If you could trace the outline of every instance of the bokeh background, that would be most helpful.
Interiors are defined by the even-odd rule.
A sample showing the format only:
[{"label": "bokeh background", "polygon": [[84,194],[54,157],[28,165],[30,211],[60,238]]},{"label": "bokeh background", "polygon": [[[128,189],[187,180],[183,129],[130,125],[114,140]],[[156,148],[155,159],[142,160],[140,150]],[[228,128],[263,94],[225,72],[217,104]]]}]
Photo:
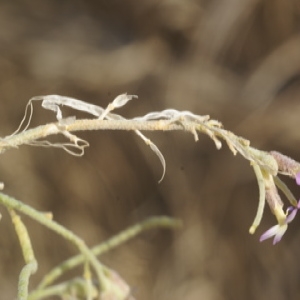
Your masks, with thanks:
[{"label": "bokeh background", "polygon": [[[66,95],[104,106],[121,93],[138,94],[139,98],[118,112],[127,118],[167,108],[173,108],[210,116],[222,122],[226,128],[251,140],[252,145],[265,150],[278,150],[299,160],[300,132],[299,128],[300,104],[300,37],[299,32],[300,0],[141,0],[96,0],[51,1],[27,0],[6,1],[0,0],[0,135],[4,136],[14,132],[22,118],[27,100],[36,95],[57,94]],[[300,261],[299,218],[294,221],[281,242],[274,247],[270,241],[259,243],[259,235],[274,224],[275,220],[267,208],[262,223],[254,237],[247,233],[255,214],[258,200],[256,180],[248,163],[239,156],[234,157],[225,146],[218,152],[212,141],[202,134],[196,144],[191,135],[178,132],[148,134],[165,155],[167,166],[166,176],[160,185],[161,167],[155,155],[132,132],[84,132],[80,136],[88,140],[91,146],[82,158],[73,157],[58,149],[48,149],[25,146],[4,153],[0,159],[1,181],[5,182],[5,192],[43,211],[52,211],[55,219],[84,238],[88,245],[95,245],[130,225],[155,215],[173,216],[183,220],[185,226],[178,231],[156,230],[145,233],[103,257],[102,261],[118,272],[132,286],[134,298],[142,300],[182,300],[299,299]],[[23,262],[16,237],[5,208],[1,208],[2,218],[0,225],[0,298],[4,300],[16,298],[16,281]],[[24,217],[30,231],[39,265],[38,274],[32,277],[33,286],[50,268],[77,251],[59,237]],[[35,106],[32,126],[55,120],[54,115]],[[292,180],[286,180],[296,196],[300,196],[299,191]]]}]

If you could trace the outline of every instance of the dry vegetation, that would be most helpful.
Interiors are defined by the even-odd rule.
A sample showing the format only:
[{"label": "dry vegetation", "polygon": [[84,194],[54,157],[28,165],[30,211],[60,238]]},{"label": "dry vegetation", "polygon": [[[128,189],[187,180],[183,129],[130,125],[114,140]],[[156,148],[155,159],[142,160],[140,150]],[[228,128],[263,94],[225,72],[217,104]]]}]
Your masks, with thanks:
[{"label": "dry vegetation", "polygon": [[[36,95],[57,94],[66,95],[104,106],[120,93],[138,94],[140,99],[127,105],[123,114],[131,117],[170,107],[203,115],[208,114],[221,121],[228,129],[251,140],[252,144],[261,149],[278,150],[299,160],[300,66],[300,48],[299,25],[300,4],[299,0],[218,0],[210,1],[192,0],[56,1],[21,0],[0,2],[0,54],[1,136],[7,135],[15,130],[21,119],[28,99]],[[167,163],[167,172],[163,182],[158,184],[161,168],[154,155],[133,134],[124,132],[96,132],[82,135],[92,144],[83,158],[74,158],[59,150],[24,147],[4,153],[0,158],[1,179],[6,185],[5,192],[43,211],[52,211],[55,219],[86,239],[90,246],[151,215],[169,215],[183,219],[184,229],[175,232],[159,231],[147,232],[131,242],[104,256],[103,261],[116,270],[133,286],[136,299],[174,300],[219,299],[298,299],[300,270],[297,264],[300,243],[298,226],[300,221],[295,220],[282,241],[274,248],[269,241],[260,245],[258,239],[260,234],[275,223],[268,210],[257,235],[249,236],[248,230],[256,210],[258,195],[256,180],[246,161],[231,155],[227,149],[216,151],[211,141],[202,135],[196,145],[191,136],[180,133],[152,133],[151,137],[164,153]],[[1,299],[14,299],[18,273],[23,262],[9,218],[2,209],[3,215],[0,225],[0,283]],[[74,248],[44,229],[28,221],[37,257],[41,263],[38,275],[33,276],[33,281],[52,266],[74,253]],[[40,124],[50,120],[52,114],[41,110],[35,113],[34,124]],[[300,193],[294,189],[297,198]]]}]

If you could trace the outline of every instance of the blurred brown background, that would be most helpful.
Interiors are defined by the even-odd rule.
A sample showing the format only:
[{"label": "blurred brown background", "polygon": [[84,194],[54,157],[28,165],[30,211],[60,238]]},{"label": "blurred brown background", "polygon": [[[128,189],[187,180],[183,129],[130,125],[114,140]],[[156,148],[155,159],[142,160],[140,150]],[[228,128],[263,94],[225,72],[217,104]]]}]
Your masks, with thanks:
[{"label": "blurred brown background", "polygon": [[[1,102],[0,119],[2,136],[12,133],[18,126],[29,98],[37,95],[62,94],[104,106],[120,93],[139,94],[139,98],[118,112],[127,118],[167,108],[192,111],[222,121],[226,128],[251,140],[253,146],[267,150],[279,150],[299,160],[300,72],[300,44],[299,25],[300,1],[294,0],[141,0],[101,0],[45,1],[31,0],[8,1],[2,0],[0,4],[0,90]],[[248,162],[231,154],[225,145],[221,151],[216,150],[212,141],[202,135],[196,144],[191,135],[177,132],[148,134],[164,153],[167,164],[167,173],[162,183],[157,184],[162,172],[156,156],[131,132],[106,132],[81,133],[92,144],[83,158],[72,157],[59,149],[47,149],[24,146],[3,154],[0,159],[1,181],[5,182],[5,192],[43,211],[52,211],[56,220],[86,239],[90,246],[109,237],[130,225],[154,215],[167,215],[182,218],[185,227],[178,231],[155,230],[144,234],[101,258],[105,263],[119,272],[133,288],[135,299],[175,300],[264,299],[299,299],[300,266],[298,260],[300,250],[299,219],[292,223],[282,242],[273,248],[271,241],[259,243],[259,235],[276,222],[267,208],[262,223],[254,237],[247,233],[255,214],[258,198],[256,181]],[[1,207],[2,218],[0,225],[0,299],[15,299],[18,274],[23,264],[21,253],[7,213]],[[31,278],[34,284],[50,268],[76,252],[75,248],[52,233],[24,217],[30,229],[37,257],[40,263],[38,274]],[[42,124],[55,119],[54,115],[36,107],[32,125]],[[288,183],[299,198],[300,192],[290,179]]]}]

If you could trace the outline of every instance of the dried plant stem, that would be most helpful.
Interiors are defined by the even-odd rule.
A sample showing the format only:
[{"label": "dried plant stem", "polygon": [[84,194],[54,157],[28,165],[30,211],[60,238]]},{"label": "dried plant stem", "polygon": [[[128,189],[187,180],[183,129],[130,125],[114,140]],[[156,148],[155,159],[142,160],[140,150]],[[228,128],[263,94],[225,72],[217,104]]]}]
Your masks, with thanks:
[{"label": "dried plant stem", "polygon": [[[178,130],[183,130],[183,126],[176,124],[172,124],[168,121],[147,121],[117,120],[108,120],[88,119],[83,120],[76,120],[72,123],[68,125],[63,126],[63,130],[70,132],[92,130],[123,130],[132,131],[136,130],[149,131],[161,130],[165,131]],[[0,140],[0,154],[10,149],[15,148],[22,145],[30,144],[35,141],[41,139],[45,138],[52,135],[60,134],[62,130],[62,126],[58,123],[49,123],[51,124],[42,125],[8,137]]]},{"label": "dried plant stem", "polygon": [[[27,130],[0,140],[0,154],[9,149],[15,148],[22,145],[33,144],[38,141],[52,135],[60,134],[64,134],[72,132],[92,130],[112,130],[141,131],[176,131],[183,130],[192,133],[197,141],[197,132],[201,132],[210,136],[214,141],[219,150],[221,147],[221,142],[216,138],[219,137],[225,140],[231,150],[235,154],[238,152],[247,159],[258,164],[264,168],[268,168],[271,173],[277,175],[277,164],[274,158],[266,152],[250,147],[249,141],[233,134],[233,133],[224,129],[220,128],[221,124],[217,121],[203,118],[203,121],[198,121],[185,119],[145,121],[121,119],[123,120],[110,120],[88,119],[73,120],[70,124],[51,123]],[[78,137],[76,142],[72,141],[77,147]],[[83,147],[89,146],[84,144]]]}]

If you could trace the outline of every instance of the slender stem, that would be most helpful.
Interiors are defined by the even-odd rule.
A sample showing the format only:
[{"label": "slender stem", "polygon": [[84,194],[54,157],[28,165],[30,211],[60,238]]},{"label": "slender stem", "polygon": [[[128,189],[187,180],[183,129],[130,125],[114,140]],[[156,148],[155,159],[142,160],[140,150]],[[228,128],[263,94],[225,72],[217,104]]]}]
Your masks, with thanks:
[{"label": "slender stem", "polygon": [[[65,293],[72,293],[76,294],[73,296],[81,297],[80,299],[84,299],[86,295],[86,284],[84,280],[80,278],[76,278],[69,281],[65,282],[40,290],[35,290],[29,295],[28,300],[41,300],[47,298],[51,296],[60,296],[64,294]],[[98,291],[94,290],[92,296],[95,297]]]},{"label": "slender stem", "polygon": [[92,300],[93,296],[93,291],[92,276],[90,268],[90,265],[86,262],[85,261],[84,268],[84,276],[83,276],[85,280],[86,298],[86,300]]},{"label": "slender stem", "polygon": [[252,165],[256,176],[259,188],[259,202],[257,212],[254,220],[249,230],[250,235],[251,234],[254,234],[261,221],[262,218],[265,205],[265,183],[264,179],[263,172],[260,167],[256,164],[252,163],[254,164]]},{"label": "slender stem", "polygon": [[101,289],[105,290],[106,286],[107,279],[103,273],[102,264],[98,261],[96,257],[89,248],[85,245],[84,241],[69,230],[68,230],[56,222],[46,217],[44,214],[37,211],[31,207],[13,198],[2,193],[0,193],[0,203],[10,209],[14,209],[28,216],[41,224],[54,231],[77,246],[80,252],[84,255],[85,259],[89,261],[93,267],[97,275]]},{"label": "slender stem", "polygon": [[27,300],[28,298],[28,294],[29,280],[30,276],[36,272],[37,268],[37,261],[34,261],[27,263],[22,269],[19,276],[18,289],[18,294],[17,299],[20,300]]},{"label": "slender stem", "polygon": [[[104,242],[92,248],[91,250],[93,254],[98,256],[103,254],[120,245],[144,231],[159,227],[166,228],[175,228],[181,225],[180,221],[172,218],[163,216],[164,217],[152,217],[145,221],[128,228]],[[56,280],[63,274],[68,271],[83,263],[84,263],[84,256],[81,254],[70,258],[59,265],[53,269],[46,275],[36,289],[42,289],[51,284]]]},{"label": "slender stem", "polygon": [[[151,121],[118,120],[109,120],[87,119],[81,119],[79,120],[75,120],[70,124],[63,126],[64,130],[70,132],[90,130],[123,130],[132,131],[136,130],[149,131],[154,131],[158,130],[160,131],[183,130],[183,126],[179,124],[174,124],[167,120]],[[62,132],[62,125],[58,123],[50,123],[48,124],[39,126],[19,133],[15,135],[11,135],[1,140],[0,141],[0,153],[2,153],[9,149],[15,148],[21,145],[29,144],[35,141],[49,136],[58,134]],[[187,130],[194,123],[190,122],[187,122]]]},{"label": "slender stem", "polygon": [[30,276],[36,272],[38,265],[36,260],[34,256],[33,248],[32,247],[30,238],[26,227],[19,216],[12,209],[8,209],[18,237],[23,254],[24,259],[26,264],[22,269],[19,276],[18,289],[18,300],[27,300],[28,296],[28,292],[29,280]]},{"label": "slender stem", "polygon": [[294,207],[297,207],[297,201],[296,199],[285,183],[277,176],[275,176],[274,179],[274,181],[277,187],[282,191],[289,201]]}]

